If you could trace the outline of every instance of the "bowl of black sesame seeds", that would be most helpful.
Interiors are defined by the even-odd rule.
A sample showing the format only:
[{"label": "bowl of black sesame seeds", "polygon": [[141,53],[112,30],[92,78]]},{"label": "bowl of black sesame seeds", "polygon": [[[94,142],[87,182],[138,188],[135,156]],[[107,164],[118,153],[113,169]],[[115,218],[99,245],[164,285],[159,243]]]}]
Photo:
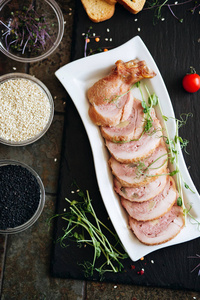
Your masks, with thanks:
[{"label": "bowl of black sesame seeds", "polygon": [[64,31],[64,20],[62,12],[58,4],[53,0],[32,1],[26,0],[1,0],[0,3],[0,51],[12,59],[16,61],[27,63],[39,61],[46,58],[56,50],[62,39]]},{"label": "bowl of black sesame seeds", "polygon": [[36,172],[32,168],[25,164],[17,161],[11,160],[0,160],[0,191],[1,189],[0,198],[0,234],[13,234],[21,232],[27,229],[31,226],[37,221],[43,210],[45,202],[45,190],[42,181]]},{"label": "bowl of black sesame seeds", "polygon": [[52,122],[54,114],[54,102],[51,93],[43,83],[35,77],[24,73],[10,73],[0,77],[0,143],[11,146],[23,146],[31,144],[41,138],[48,130]]}]

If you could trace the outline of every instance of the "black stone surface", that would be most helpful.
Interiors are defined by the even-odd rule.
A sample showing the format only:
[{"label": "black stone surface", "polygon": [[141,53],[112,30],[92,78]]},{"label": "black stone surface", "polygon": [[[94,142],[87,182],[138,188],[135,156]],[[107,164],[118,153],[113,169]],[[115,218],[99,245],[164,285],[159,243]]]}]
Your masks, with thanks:
[{"label": "black stone surface", "polygon": [[[84,56],[84,39],[81,33],[86,33],[89,27],[92,26],[92,31],[101,38],[98,46],[92,38],[89,46],[94,49],[101,47],[112,48],[117,47],[137,35],[141,37],[152,55],[163,77],[171,99],[176,116],[179,117],[181,113],[192,112],[193,118],[188,121],[187,126],[180,131],[180,135],[190,141],[187,149],[190,155],[184,155],[189,171],[198,191],[200,190],[199,145],[200,134],[199,127],[199,113],[200,109],[199,98],[200,92],[189,94],[184,91],[181,84],[182,78],[192,65],[200,74],[200,51],[199,14],[197,10],[193,15],[190,11],[192,3],[172,7],[175,14],[184,19],[182,24],[172,15],[167,7],[162,7],[163,20],[153,25],[154,11],[144,10],[137,15],[133,15],[117,4],[115,14],[110,20],[97,24],[92,23],[88,18],[80,2],[77,0],[72,53],[72,61]],[[142,261],[132,262],[129,258],[124,262],[125,267],[123,273],[111,274],[105,274],[105,281],[109,282],[134,284],[200,291],[198,268],[193,272],[194,267],[199,263],[199,258],[194,259],[188,258],[200,253],[200,238],[186,243],[162,249],[148,255]],[[88,189],[95,209],[103,221],[111,227],[99,192],[95,174],[92,155],[88,139],[81,120],[70,98],[66,96],[67,100],[62,154],[59,183],[58,187],[57,212],[61,214],[66,206],[65,197],[73,198],[71,185],[74,179],[83,190]],[[79,249],[74,243],[70,243],[69,247],[61,248],[59,244],[54,244],[51,265],[51,274],[56,277],[79,279],[85,279],[82,269],[77,263],[92,257],[92,249],[86,248]],[[54,241],[62,234],[65,223],[60,217],[55,223]],[[90,280],[99,280],[98,275],[94,274]],[[144,268],[144,274],[139,276],[138,272]]]}]

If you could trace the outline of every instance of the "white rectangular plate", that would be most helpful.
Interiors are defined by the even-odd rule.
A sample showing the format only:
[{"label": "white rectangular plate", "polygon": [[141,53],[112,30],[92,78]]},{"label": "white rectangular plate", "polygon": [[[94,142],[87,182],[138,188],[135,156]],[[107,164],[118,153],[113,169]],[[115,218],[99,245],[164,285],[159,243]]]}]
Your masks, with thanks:
[{"label": "white rectangular plate", "polygon": [[[188,219],[186,225],[177,237],[166,243],[154,246],[148,246],[140,243],[128,227],[127,215],[121,205],[118,197],[113,189],[113,177],[107,162],[109,157],[108,152],[106,148],[98,126],[93,124],[88,115],[89,103],[86,96],[87,90],[98,80],[109,73],[114,64],[118,60],[128,61],[137,58],[140,60],[145,60],[148,66],[158,74],[152,79],[142,81],[147,85],[151,93],[155,92],[159,99],[161,108],[164,114],[171,119],[166,122],[167,128],[170,133],[170,138],[174,139],[175,126],[174,113],[170,99],[163,80],[157,67],[152,57],[140,37],[136,36],[126,43],[119,47],[112,50],[77,60],[62,67],[55,73],[57,77],[66,89],[74,103],[81,117],[90,141],[98,183],[102,198],[110,218],[120,239],[131,259],[135,261],[151,252],[168,246],[177,244],[191,240],[200,236],[198,226],[191,223]],[[192,203],[192,208],[191,212],[196,219],[200,222],[200,197],[191,179],[184,161],[183,156],[180,149],[179,161],[181,174],[183,175],[184,180],[195,193],[194,194],[188,189],[183,189],[184,200],[185,204]],[[136,98],[141,98],[137,88],[132,90]],[[158,109],[157,114],[161,121],[161,113]]]}]

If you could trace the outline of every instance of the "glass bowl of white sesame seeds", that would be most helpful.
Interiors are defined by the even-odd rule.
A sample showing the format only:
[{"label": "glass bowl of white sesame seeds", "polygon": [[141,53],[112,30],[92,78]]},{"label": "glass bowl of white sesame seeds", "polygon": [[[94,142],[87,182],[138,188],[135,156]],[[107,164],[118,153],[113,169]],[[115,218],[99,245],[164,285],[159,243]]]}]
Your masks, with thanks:
[{"label": "glass bowl of white sesame seeds", "polygon": [[35,77],[24,73],[10,73],[0,77],[0,143],[11,146],[24,146],[33,143],[42,137],[48,130],[52,122],[54,114],[54,102],[51,93],[43,83]]},{"label": "glass bowl of white sesame seeds", "polygon": [[62,39],[64,32],[64,20],[62,12],[55,0],[42,0],[38,1],[22,0],[1,0],[0,3],[0,51],[10,58],[20,62],[29,63],[38,61],[46,58],[56,50]]}]

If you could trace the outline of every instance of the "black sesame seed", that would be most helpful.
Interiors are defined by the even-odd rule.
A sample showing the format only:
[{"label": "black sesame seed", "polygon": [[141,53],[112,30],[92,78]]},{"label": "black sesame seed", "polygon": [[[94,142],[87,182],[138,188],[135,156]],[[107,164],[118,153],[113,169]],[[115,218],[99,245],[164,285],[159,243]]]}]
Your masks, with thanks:
[{"label": "black sesame seed", "polygon": [[33,215],[37,209],[39,204],[40,198],[40,187],[34,175],[30,171],[23,167],[19,165],[6,165],[0,167],[0,229],[4,230],[8,228],[13,228],[21,225],[28,221]]}]

